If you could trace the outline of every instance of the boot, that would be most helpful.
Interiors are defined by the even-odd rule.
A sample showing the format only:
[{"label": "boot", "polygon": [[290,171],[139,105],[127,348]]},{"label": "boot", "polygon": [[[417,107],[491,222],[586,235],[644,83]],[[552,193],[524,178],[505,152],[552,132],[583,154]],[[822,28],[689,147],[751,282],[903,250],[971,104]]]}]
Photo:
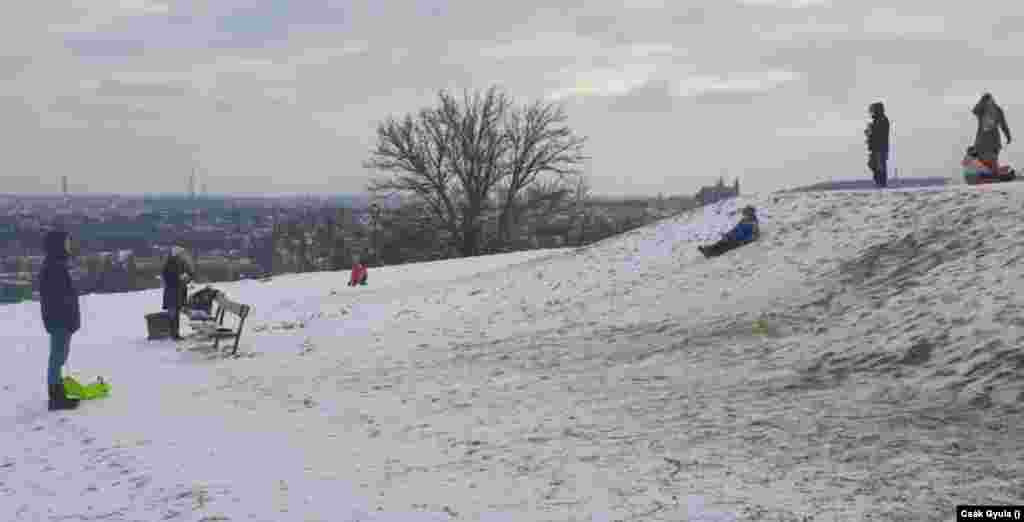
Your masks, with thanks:
[{"label": "boot", "polygon": [[76,409],[79,405],[79,400],[66,397],[63,384],[49,385],[49,400],[48,407],[49,411],[62,410],[71,410]]}]

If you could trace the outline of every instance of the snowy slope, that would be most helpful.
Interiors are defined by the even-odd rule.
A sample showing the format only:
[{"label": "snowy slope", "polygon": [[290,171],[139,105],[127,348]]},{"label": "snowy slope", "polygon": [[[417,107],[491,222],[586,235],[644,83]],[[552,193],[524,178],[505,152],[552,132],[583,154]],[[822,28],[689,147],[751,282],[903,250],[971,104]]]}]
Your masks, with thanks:
[{"label": "snowy slope", "polygon": [[[369,287],[346,288],[347,273],[306,274],[218,285],[236,299],[255,306],[242,343],[243,358],[223,360],[196,345],[145,341],[144,314],[159,308],[159,292],[83,297],[84,329],[73,341],[69,366],[80,377],[104,376],[114,383],[114,396],[70,413],[44,412],[46,346],[36,304],[0,307],[6,353],[4,388],[10,407],[0,410],[0,514],[6,520],[555,520],[950,520],[955,503],[1024,503],[1020,404],[1024,398],[1020,326],[1024,196],[1015,185],[875,192],[857,191],[756,196],[701,209],[590,246],[372,269]],[[764,225],[762,242],[714,260],[702,259],[694,247],[727,229],[736,218],[734,203],[758,205]]]}]

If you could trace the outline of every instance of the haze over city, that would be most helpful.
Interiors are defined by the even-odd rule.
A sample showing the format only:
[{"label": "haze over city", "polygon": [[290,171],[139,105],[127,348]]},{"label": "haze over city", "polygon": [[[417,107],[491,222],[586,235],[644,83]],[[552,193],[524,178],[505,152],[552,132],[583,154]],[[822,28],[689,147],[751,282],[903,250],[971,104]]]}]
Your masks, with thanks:
[{"label": "haze over city", "polygon": [[1016,2],[954,3],[743,0],[714,2],[592,1],[558,9],[541,2],[417,2],[279,1],[164,2],[138,0],[24,4],[0,23],[8,42],[0,59],[5,88],[0,105],[4,115],[4,193],[59,192],[61,175],[68,175],[71,193],[132,193],[185,192],[187,175],[196,167],[211,193],[354,193],[364,190],[369,173],[362,166],[373,144],[375,125],[391,114],[402,115],[432,104],[439,89],[479,89],[498,84],[520,99],[564,100],[572,129],[587,138],[594,192],[611,195],[689,193],[721,176],[738,177],[749,191],[763,191],[816,182],[832,177],[867,176],[862,132],[869,102],[884,100],[893,123],[893,165],[907,175],[951,175],[975,130],[970,108],[984,90],[993,92],[1013,126],[1024,103],[1019,84],[1024,8]]}]

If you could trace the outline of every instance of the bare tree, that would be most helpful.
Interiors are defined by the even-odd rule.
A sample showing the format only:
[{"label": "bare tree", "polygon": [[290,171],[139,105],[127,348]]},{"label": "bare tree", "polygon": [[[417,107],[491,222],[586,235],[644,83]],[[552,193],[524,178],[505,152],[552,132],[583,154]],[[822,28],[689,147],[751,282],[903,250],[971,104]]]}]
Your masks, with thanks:
[{"label": "bare tree", "polygon": [[576,177],[572,196],[575,203],[575,209],[573,213],[574,218],[579,221],[578,245],[583,245],[585,241],[586,232],[585,228],[589,217],[587,207],[590,202],[592,189],[589,177],[584,174],[581,174]]},{"label": "bare tree", "polygon": [[[400,119],[390,118],[377,127],[377,144],[365,166],[391,175],[371,182],[368,190],[376,194],[410,193],[423,202],[465,257],[479,253],[483,220],[497,190],[501,188],[497,204],[503,224],[508,222],[523,189],[533,183],[541,173],[569,174],[583,158],[580,154],[583,140],[575,137],[564,124],[565,116],[560,107],[537,103],[524,107],[516,107],[504,92],[493,86],[483,93],[464,93],[460,99],[444,91],[439,93],[437,106]],[[502,234],[508,236],[508,225],[503,225]]]},{"label": "bare tree", "polygon": [[[586,139],[576,136],[568,126],[565,111],[562,105],[549,102],[537,101],[510,112],[506,126],[509,147],[507,163],[507,172],[499,194],[500,200],[499,229],[502,240],[509,240],[511,226],[522,211],[516,208],[522,203],[523,191],[536,183],[542,174],[553,174],[559,182],[566,175],[579,174],[579,166],[587,159],[581,152]],[[552,195],[558,195],[556,184],[541,192]]]}]

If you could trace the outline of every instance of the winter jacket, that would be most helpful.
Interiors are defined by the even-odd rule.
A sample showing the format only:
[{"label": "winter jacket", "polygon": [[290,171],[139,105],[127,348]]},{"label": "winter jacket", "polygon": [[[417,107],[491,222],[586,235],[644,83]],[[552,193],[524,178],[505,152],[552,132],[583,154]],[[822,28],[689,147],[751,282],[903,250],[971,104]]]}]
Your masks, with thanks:
[{"label": "winter jacket", "polygon": [[79,331],[81,324],[81,318],[78,292],[70,275],[68,267],[68,255],[64,243],[69,234],[65,232],[54,231],[47,234],[44,239],[44,248],[46,256],[38,277],[38,284],[42,317],[45,329],[50,334],[58,330]]},{"label": "winter jacket", "polygon": [[759,225],[756,218],[752,218],[744,217],[736,226],[725,235],[725,239],[735,241],[742,241],[747,242],[756,240],[759,236]]},{"label": "winter jacket", "polygon": [[168,310],[178,309],[184,306],[187,300],[187,283],[183,276],[187,274],[191,277],[192,271],[188,264],[180,258],[172,255],[168,257],[162,272],[162,277],[164,285],[163,298],[163,309]]},{"label": "winter jacket", "polygon": [[978,120],[975,146],[981,156],[988,157],[999,152],[1002,147],[1000,129],[1009,141],[1011,138],[1010,131],[1002,108],[994,104],[990,112],[981,101],[971,110]]},{"label": "winter jacket", "polygon": [[365,284],[368,275],[368,271],[366,267],[360,263],[358,263],[352,266],[351,276],[349,286],[354,286],[358,284]]},{"label": "winter jacket", "polygon": [[869,152],[876,153],[887,154],[889,148],[890,120],[883,114],[874,116],[865,132],[867,139],[867,145]]}]

